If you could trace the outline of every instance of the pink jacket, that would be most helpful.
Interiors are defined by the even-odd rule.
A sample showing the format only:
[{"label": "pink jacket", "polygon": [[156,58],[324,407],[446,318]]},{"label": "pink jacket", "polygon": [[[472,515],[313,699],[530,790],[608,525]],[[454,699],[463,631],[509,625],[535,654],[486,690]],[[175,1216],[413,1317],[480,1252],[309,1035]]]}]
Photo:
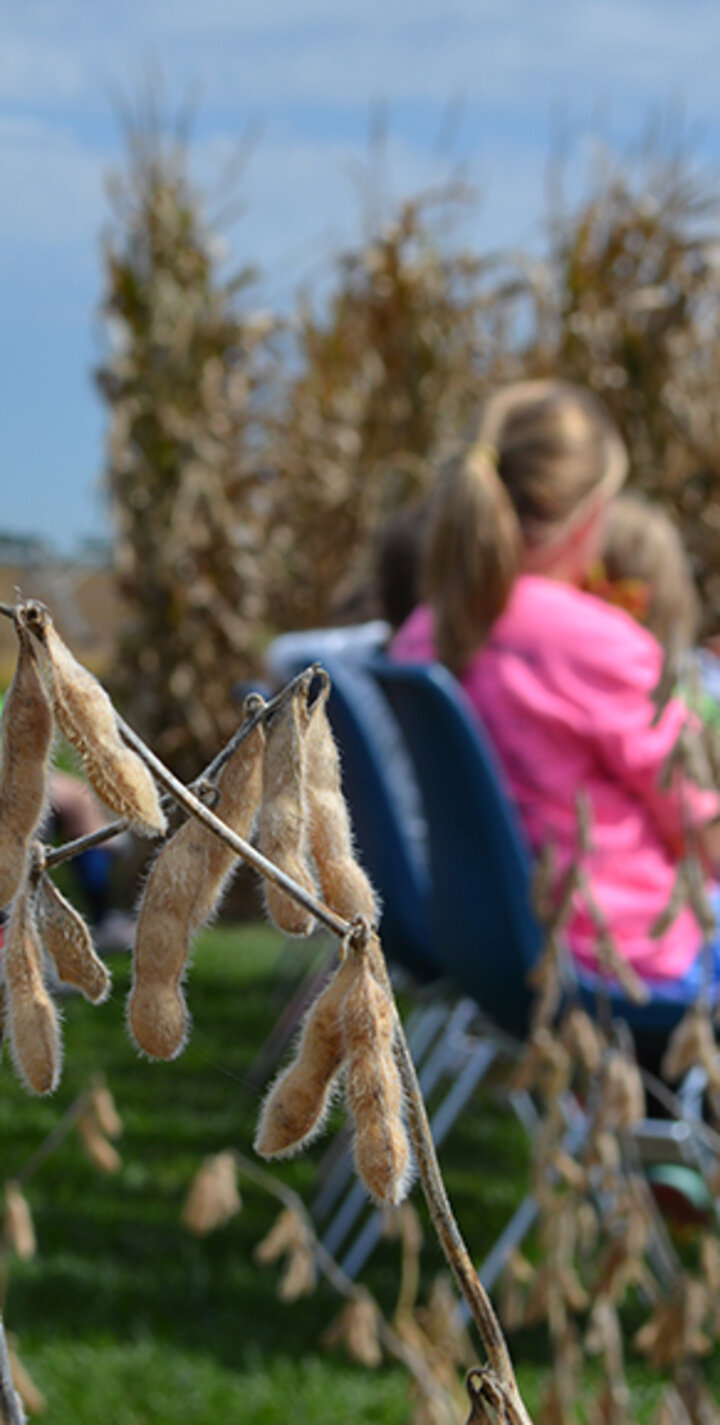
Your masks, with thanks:
[{"label": "pink jacket", "polygon": [[[508,606],[461,680],[494,745],[531,846],[536,850],[549,840],[555,844],[561,869],[573,857],[576,844],[575,792],[583,788],[591,800],[594,821],[593,848],[585,863],[595,896],[624,955],[646,979],[673,979],[683,976],[698,953],[701,936],[693,913],[685,908],[662,938],[652,940],[648,929],[669,901],[687,826],[704,824],[720,814],[720,797],[685,782],[664,793],[658,786],[659,773],[688,714],[683,704],[673,699],[654,728],[651,694],[660,674],[662,656],[659,644],[626,613],[570,585],[537,576],[522,576],[517,580]],[[430,661],[435,657],[432,612],[423,605],[414,611],[393,642],[391,654],[397,661]],[[587,910],[579,903],[567,931],[571,948],[581,962],[593,969],[595,931]]]}]

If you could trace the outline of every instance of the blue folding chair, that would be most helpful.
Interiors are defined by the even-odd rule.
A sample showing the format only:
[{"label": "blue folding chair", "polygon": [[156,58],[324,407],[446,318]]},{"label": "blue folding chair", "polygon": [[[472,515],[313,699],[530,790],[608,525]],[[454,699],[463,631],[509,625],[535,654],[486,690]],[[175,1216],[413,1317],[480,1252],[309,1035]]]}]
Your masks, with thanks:
[{"label": "blue folding chair", "polygon": [[447,973],[435,955],[430,930],[430,883],[427,867],[404,819],[388,763],[392,758],[407,759],[406,778],[413,775],[406,752],[384,698],[362,664],[339,658],[325,658],[322,663],[332,682],[327,712],[340,750],[343,789],[351,809],[354,835],[359,857],[380,897],[382,909],[380,932],[387,957],[423,982]]},{"label": "blue folding chair", "polygon": [[526,978],[540,951],[541,931],[533,919],[529,901],[529,856],[521,839],[490,748],[455,679],[441,666],[401,666],[375,658],[369,667],[398,721],[411,756],[428,823],[431,876],[431,926],[436,955],[463,992],[471,996],[496,1025],[515,1037],[524,1036],[531,999]]},{"label": "blue folding chair", "polygon": [[[495,757],[476,715],[457,680],[441,665],[399,665],[377,657],[368,666],[397,718],[410,752],[428,820],[432,890],[431,917],[434,953],[465,994],[471,995],[492,1021],[515,1036],[525,1035],[531,999],[526,977],[539,952],[542,938],[530,905],[530,856]],[[629,1022],[644,1055],[653,1060],[691,1001],[656,985],[647,1006],[632,1005],[617,987],[583,973],[578,976],[582,999],[593,1005],[599,985],[609,995],[611,1012]]]},{"label": "blue folding chair", "polygon": [[[530,900],[531,860],[493,752],[459,684],[440,666],[399,666],[375,657],[364,667],[349,670],[340,662],[324,660],[335,687],[328,707],[343,756],[344,780],[363,858],[378,880],[399,921],[405,913],[404,895],[416,895],[410,876],[400,896],[383,849],[383,832],[393,799],[383,761],[382,738],[374,745],[375,714],[368,716],[371,700],[359,697],[353,678],[373,677],[397,722],[412,762],[427,822],[430,882],[423,881],[423,947],[429,946],[429,957],[493,1023],[492,1033],[479,1038],[470,1031],[468,1000],[460,1002],[449,1025],[420,1070],[424,1091],[431,1092],[443,1072],[451,1077],[451,1088],[432,1116],[433,1133],[439,1143],[494,1062],[506,1031],[515,1043],[526,1034],[531,1000],[526,978],[541,949],[542,933],[533,916]],[[703,1148],[693,1125],[649,1120],[636,1128],[637,1147],[668,1160],[696,1164]],[[619,993],[610,993],[612,1009],[631,1021],[637,1033],[659,1035],[661,1043],[687,1005],[659,1000],[644,1008],[630,1005]],[[529,1195],[516,1212],[481,1268],[482,1281],[490,1289],[510,1252],[523,1240],[537,1213],[537,1201]],[[353,1183],[341,1203],[335,1190],[326,1204],[321,1192],[316,1206],[336,1207],[322,1239],[336,1253],[347,1241],[366,1204],[363,1188]],[[381,1235],[381,1215],[371,1211],[345,1249],[342,1266],[350,1276],[357,1275]],[[577,1144],[586,1130],[585,1115],[578,1108],[577,1121],[569,1124],[568,1144]],[[393,915],[383,928],[392,957]],[[594,984],[587,978],[581,988],[587,1000],[594,999]]]}]

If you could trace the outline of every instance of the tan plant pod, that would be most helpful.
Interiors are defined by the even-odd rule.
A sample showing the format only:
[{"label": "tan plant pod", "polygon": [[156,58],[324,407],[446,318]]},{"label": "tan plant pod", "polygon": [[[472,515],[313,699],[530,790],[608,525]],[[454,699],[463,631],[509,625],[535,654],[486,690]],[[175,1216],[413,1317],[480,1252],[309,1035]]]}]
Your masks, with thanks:
[{"label": "tan plant pod", "polygon": [[307,1228],[300,1214],[290,1207],[282,1209],[269,1232],[255,1248],[253,1255],[255,1261],[262,1265],[269,1265],[285,1254],[303,1247],[307,1240]]},{"label": "tan plant pod", "polygon": [[165,832],[166,821],[152,776],[136,753],[126,746],[121,737],[117,717],[110,698],[95,677],[76,660],[57,632],[47,611],[36,605],[28,604],[25,615],[27,626],[31,629],[50,691],[53,709],[58,725],[70,744],[79,752],[89,779],[103,802],[121,817],[126,818],[140,834],[155,836]]},{"label": "tan plant pod", "polygon": [[101,1172],[112,1175],[120,1171],[122,1167],[122,1159],[117,1151],[104,1135],[99,1127],[92,1109],[83,1113],[78,1120],[77,1125],[78,1134],[89,1157],[94,1164]]},{"label": "tan plant pod", "polygon": [[[306,790],[305,737],[307,726],[306,689],[301,684],[293,695],[273,717],[268,727],[264,762],[262,803],[258,817],[257,838],[259,849],[277,868],[290,877],[309,894],[316,896],[316,888],[308,863],[308,820]],[[264,887],[268,913],[278,927],[288,935],[309,935],[315,923],[312,914],[285,892],[266,879]]]},{"label": "tan plant pod", "polygon": [[30,1208],[16,1180],[8,1180],[5,1185],[4,1234],[6,1243],[17,1256],[23,1260],[31,1259],[36,1253],[36,1238]]},{"label": "tan plant pod", "polygon": [[370,881],[354,857],[350,819],[342,789],[339,756],[327,715],[326,705],[329,690],[326,686],[313,704],[305,737],[306,789],[310,848],[318,874],[325,904],[349,922],[361,913],[371,926],[378,921],[378,908]]},{"label": "tan plant pod", "polygon": [[396,1205],[403,1201],[409,1187],[411,1172],[410,1151],[402,1114],[403,1105],[401,1084],[393,1053],[394,1015],[388,996],[373,977],[367,958],[362,957],[360,971],[343,1004],[343,1019],[347,1059],[346,1088],[348,1106],[354,1121],[354,1155],[357,1172],[373,1198],[381,1204]]},{"label": "tan plant pod", "polygon": [[115,1139],[121,1137],[123,1130],[123,1124],[116,1107],[114,1099],[104,1080],[100,1078],[94,1082],[91,1092],[91,1103],[98,1125],[103,1133],[110,1139]]},{"label": "tan plant pod", "polygon": [[38,1094],[50,1094],[58,1085],[62,1063],[62,1049],[57,1011],[44,984],[42,972],[42,952],[35,921],[32,895],[27,882],[22,891],[15,899],[8,927],[4,954],[9,1034],[12,1058],[18,1072],[28,1088]]},{"label": "tan plant pod", "polygon": [[286,1267],[278,1287],[278,1296],[282,1301],[290,1303],[313,1292],[317,1283],[317,1273],[314,1253],[307,1244],[289,1254]]},{"label": "tan plant pod", "polygon": [[95,953],[89,929],[83,918],[59,891],[47,875],[41,878],[36,903],[38,928],[44,944],[55,965],[59,980],[78,989],[90,1003],[99,1004],[107,998],[111,988],[111,977],[106,965]]},{"label": "tan plant pod", "polygon": [[327,1349],[339,1344],[343,1344],[350,1359],[373,1370],[382,1364],[383,1354],[379,1334],[380,1314],[378,1306],[369,1295],[362,1294],[347,1302],[334,1320],[320,1338],[320,1344]]},{"label": "tan plant pod", "polygon": [[345,1044],[342,1013],[345,1000],[361,970],[354,956],[348,955],[310,1009],[303,1026],[296,1056],[292,1064],[282,1072],[272,1085],[263,1105],[254,1142],[255,1151],[266,1159],[289,1156],[297,1152],[321,1132],[327,1117],[334,1087],[345,1057]]},{"label": "tan plant pod", "polygon": [[185,1227],[199,1237],[224,1226],[241,1210],[242,1202],[237,1186],[237,1171],[234,1156],[230,1150],[207,1157],[193,1179],[184,1205],[181,1219]]},{"label": "tan plant pod", "polygon": [[48,764],[53,734],[53,717],[28,636],[19,629],[18,657],[12,681],[4,702],[0,727],[0,907],[7,906],[18,890],[24,877],[30,843],[44,810],[46,801]]},{"label": "tan plant pod", "polygon": [[[128,1026],[137,1046],[151,1057],[168,1060],[177,1056],[186,1044],[191,1020],[182,987],[194,935],[216,909],[228,879],[237,863],[236,853],[192,816],[161,849],[148,878],[140,907],[133,959],[133,982],[128,1002]],[[248,836],[259,805],[262,784],[263,730],[259,724],[227,760],[217,779],[219,798],[215,813],[232,830],[244,839]]]}]

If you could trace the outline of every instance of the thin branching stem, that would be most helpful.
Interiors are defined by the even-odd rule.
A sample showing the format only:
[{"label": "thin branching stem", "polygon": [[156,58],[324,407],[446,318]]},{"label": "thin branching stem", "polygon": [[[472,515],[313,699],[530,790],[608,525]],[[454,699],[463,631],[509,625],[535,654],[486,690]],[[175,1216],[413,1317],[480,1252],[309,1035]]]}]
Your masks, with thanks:
[{"label": "thin branching stem", "polygon": [[256,848],[233,831],[207,807],[178,779],[146,745],[136,732],[119,717],[118,724],[123,739],[140,757],[159,782],[185,810],[194,816],[218,836],[240,857],[251,865],[262,875],[288,893],[334,934],[344,938],[350,928],[347,923],[273,864]]},{"label": "thin branching stem", "polygon": [[[450,1205],[433,1142],[423,1098],[379,941],[372,939],[376,950],[371,962],[373,970],[393,1005],[396,1024],[396,1055],[406,1101],[406,1110],[423,1192],[444,1254],[469,1307],[487,1354],[493,1380],[502,1394],[509,1425],[531,1425],[520,1395],[505,1339],[489,1298],[480,1281]],[[118,724],[123,739],[142,759],[161,785],[184,807],[261,874],[282,888],[334,934],[345,940],[352,927],[235,833],[188,790],[146,745],[137,733],[119,718]],[[367,935],[367,928],[361,923],[361,931]]]},{"label": "thin branching stem", "polygon": [[294,695],[296,691],[304,686],[308,686],[315,676],[327,680],[328,674],[317,664],[311,664],[297,675],[269,700],[259,703],[245,718],[234,734],[220,751],[202,774],[203,780],[213,781],[220,771],[237,749],[261,723],[269,721]]},{"label": "thin branching stem", "polygon": [[[318,1237],[311,1219],[300,1196],[282,1182],[234,1149],[233,1157],[240,1174],[255,1185],[272,1195],[301,1220],[319,1270],[329,1283],[340,1296],[349,1301],[373,1300],[367,1290],[348,1277]],[[434,1377],[420,1354],[396,1333],[378,1310],[377,1323],[378,1336],[387,1353],[402,1363],[415,1380],[427,1398],[437,1403],[445,1412],[449,1425],[455,1425],[457,1417],[451,1401],[446,1392]]]},{"label": "thin branching stem", "polygon": [[15,1181],[21,1186],[25,1186],[70,1133],[79,1119],[90,1104],[93,1095],[86,1089],[72,1102],[51,1131],[41,1143],[36,1151],[16,1176]]},{"label": "thin branching stem", "polygon": [[3,1320],[0,1315],[0,1425],[25,1425],[26,1419],[25,1413],[13,1383]]},{"label": "thin branching stem", "polygon": [[[196,787],[205,782],[212,783],[227,762],[237,749],[261,723],[268,721],[293,695],[297,688],[324,673],[317,664],[312,664],[288,683],[279,693],[250,712],[232,736],[193,785]],[[109,822],[104,826],[65,843],[59,847],[47,849],[45,853],[45,868],[49,870],[60,865],[130,829],[132,824],[124,817]],[[163,798],[163,808],[172,798]]]},{"label": "thin branching stem", "polygon": [[108,823],[104,826],[55,848],[46,848],[44,858],[44,865],[46,870],[56,867],[92,848],[102,844],[127,830],[131,824],[125,819],[118,819]]},{"label": "thin branching stem", "polygon": [[503,1396],[509,1425],[529,1425],[529,1418],[520,1395],[505,1338],[489,1297],[481,1283],[458,1225],[448,1197],[433,1140],[424,1100],[380,945],[378,940],[373,942],[372,969],[393,1004],[396,1024],[395,1053],[404,1093],[407,1118],[423,1191],[438,1239],[461,1292],[469,1307],[487,1354],[491,1372]]}]

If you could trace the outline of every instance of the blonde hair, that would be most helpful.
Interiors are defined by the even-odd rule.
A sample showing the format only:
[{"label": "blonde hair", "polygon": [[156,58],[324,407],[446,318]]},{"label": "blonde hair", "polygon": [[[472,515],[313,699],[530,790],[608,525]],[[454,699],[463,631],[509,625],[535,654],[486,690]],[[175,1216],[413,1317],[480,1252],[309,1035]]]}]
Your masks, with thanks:
[{"label": "blonde hair", "polygon": [[696,634],[699,617],[699,604],[688,557],[678,530],[665,510],[640,496],[627,494],[612,501],[608,510],[602,559],[604,570],[610,581],[629,579],[641,580],[647,585],[648,603],[642,622],[662,645],[675,651],[691,646]]},{"label": "blonde hair", "polygon": [[439,475],[431,511],[425,570],[426,593],[434,609],[436,644],[439,658],[456,673],[462,671],[504,609],[527,550],[550,547],[586,515],[593,501],[614,494],[625,478],[628,454],[609,414],[590,392],[560,380],[517,382],[492,395],[485,407],[473,440],[445,464]]}]

